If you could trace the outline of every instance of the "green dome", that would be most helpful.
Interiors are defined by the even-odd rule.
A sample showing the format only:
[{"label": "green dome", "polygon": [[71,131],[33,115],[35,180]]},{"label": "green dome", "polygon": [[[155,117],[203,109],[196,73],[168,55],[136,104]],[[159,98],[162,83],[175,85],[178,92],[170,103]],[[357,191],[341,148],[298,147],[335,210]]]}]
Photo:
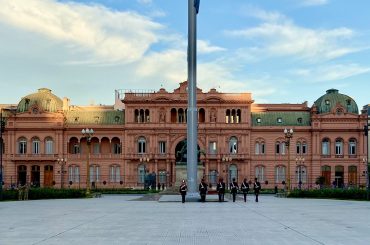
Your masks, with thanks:
[{"label": "green dome", "polygon": [[314,102],[314,106],[318,107],[317,108],[317,113],[320,114],[327,113],[331,112],[333,108],[337,106],[339,104],[349,113],[359,114],[358,113],[358,107],[355,101],[350,97],[346,95],[339,93],[337,89],[331,89],[327,90],[325,95],[322,96]]},{"label": "green dome", "polygon": [[53,112],[57,112],[58,110],[62,110],[63,106],[63,102],[60,98],[53,94],[52,94],[50,89],[44,88],[40,88],[42,89],[38,89],[38,92],[26,96],[22,98],[17,107],[17,112],[20,113],[28,111],[31,107],[37,106],[38,110],[43,111]]}]

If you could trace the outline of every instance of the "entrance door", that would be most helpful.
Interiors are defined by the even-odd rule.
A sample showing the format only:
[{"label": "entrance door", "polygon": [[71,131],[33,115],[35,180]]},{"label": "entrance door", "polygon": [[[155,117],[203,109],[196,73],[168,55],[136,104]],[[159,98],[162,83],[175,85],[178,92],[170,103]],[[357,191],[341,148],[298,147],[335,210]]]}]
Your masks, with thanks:
[{"label": "entrance door", "polygon": [[342,166],[335,166],[335,181],[336,187],[342,188],[344,183],[344,167]]},{"label": "entrance door", "polygon": [[331,167],[329,166],[322,166],[322,175],[324,178],[324,185],[326,186],[330,186],[331,184]]},{"label": "entrance door", "polygon": [[357,167],[355,166],[349,166],[348,169],[348,185],[351,186],[356,186],[357,184]]},{"label": "entrance door", "polygon": [[46,165],[44,168],[44,185],[45,187],[49,187],[53,185],[53,166],[49,165]]},{"label": "entrance door", "polygon": [[27,167],[25,165],[21,165],[19,166],[18,167],[18,184],[23,186],[24,185],[26,184],[27,180]]},{"label": "entrance door", "polygon": [[31,171],[31,185],[35,187],[39,187],[40,185],[40,166],[36,165],[33,165]]}]

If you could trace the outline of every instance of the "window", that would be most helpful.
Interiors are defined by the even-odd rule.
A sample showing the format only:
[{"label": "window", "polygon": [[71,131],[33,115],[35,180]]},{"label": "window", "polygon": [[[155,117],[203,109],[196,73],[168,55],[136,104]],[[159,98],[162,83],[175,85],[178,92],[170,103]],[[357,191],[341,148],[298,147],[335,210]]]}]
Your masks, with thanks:
[{"label": "window", "polygon": [[146,152],[146,139],[144,137],[140,137],[138,141],[138,153],[141,154]]},{"label": "window", "polygon": [[21,154],[26,154],[27,152],[27,140],[25,138],[21,138],[20,140],[19,138],[18,145],[18,153]]},{"label": "window", "polygon": [[277,123],[281,124],[282,122],[282,118],[277,118]]},{"label": "window", "polygon": [[32,141],[32,154],[40,154],[40,140],[38,138],[34,138]]},{"label": "window", "polygon": [[325,100],[325,104],[328,105],[330,105],[330,100]]},{"label": "window", "polygon": [[296,167],[296,179],[298,186],[300,183],[303,184],[307,183],[307,170],[305,166],[304,166],[301,165]]},{"label": "window", "polygon": [[120,143],[114,143],[113,146],[113,154],[121,154],[121,147]]},{"label": "window", "polygon": [[97,165],[91,165],[90,168],[90,182],[99,182],[100,180],[100,167]]},{"label": "window", "polygon": [[178,111],[178,122],[180,123],[184,123],[185,122],[185,118],[184,111],[181,107]]},{"label": "window", "polygon": [[166,142],[164,141],[160,141],[159,144],[159,153],[161,154],[165,154],[166,152]]},{"label": "window", "polygon": [[335,154],[338,155],[343,155],[343,141],[341,139],[337,139],[335,143]]},{"label": "window", "polygon": [[263,182],[265,179],[265,167],[263,166],[257,166],[255,169],[255,175],[259,182]]},{"label": "window", "polygon": [[280,154],[285,155],[285,142],[276,142],[275,145],[275,152],[276,154]]},{"label": "window", "polygon": [[80,152],[80,145],[77,143],[76,142],[73,146],[72,150],[72,154],[79,154]]},{"label": "window", "polygon": [[53,140],[51,138],[47,138],[45,142],[45,154],[53,154]]},{"label": "window", "polygon": [[349,142],[349,155],[356,155],[356,140],[354,139],[350,139]]},{"label": "window", "polygon": [[283,182],[281,181],[286,181],[286,167],[284,166],[279,166],[275,167],[275,182],[276,184],[280,184]]},{"label": "window", "polygon": [[80,175],[79,166],[74,165],[70,165],[68,169],[68,181],[74,183],[79,183],[80,181]]},{"label": "window", "polygon": [[297,142],[296,147],[296,154],[299,154],[297,155],[301,154],[301,143],[299,142]]},{"label": "window", "polygon": [[261,122],[261,118],[257,118],[256,121],[259,125]]},{"label": "window", "polygon": [[98,143],[93,143],[93,154],[100,154],[100,144]]},{"label": "window", "polygon": [[280,154],[280,143],[278,142],[276,142],[275,147],[275,152],[276,154]]},{"label": "window", "polygon": [[144,184],[145,176],[145,166],[143,165],[139,165],[138,168],[138,183],[140,184]]},{"label": "window", "polygon": [[302,154],[307,154],[307,143],[303,142],[302,145]]},{"label": "window", "polygon": [[297,120],[298,124],[302,124],[303,123],[303,119],[302,118],[298,118]]},{"label": "window", "polygon": [[160,171],[159,172],[159,183],[162,184],[166,184],[167,180],[167,175],[166,171],[162,170]]},{"label": "window", "polygon": [[236,154],[238,150],[238,142],[237,138],[233,136],[233,137],[230,138],[229,145],[229,153],[234,154]]},{"label": "window", "polygon": [[237,166],[233,164],[231,166],[230,164],[229,171],[229,182],[231,182],[234,177],[237,182],[238,180],[238,173]]},{"label": "window", "polygon": [[256,155],[261,154],[265,154],[265,143],[263,142],[256,142],[255,147],[255,153]]},{"label": "window", "polygon": [[110,182],[115,183],[116,183],[120,182],[121,178],[120,177],[120,166],[118,165],[112,165],[110,168]]},{"label": "window", "polygon": [[211,143],[210,141],[209,148],[209,154],[217,154],[217,142],[213,141]]},{"label": "window", "polygon": [[285,142],[281,142],[283,143],[280,143],[281,150],[281,154],[284,155],[285,155],[285,151],[286,153],[285,148],[286,147]]},{"label": "window", "polygon": [[330,155],[330,143],[328,139],[324,139],[322,142],[322,154],[325,155]]}]

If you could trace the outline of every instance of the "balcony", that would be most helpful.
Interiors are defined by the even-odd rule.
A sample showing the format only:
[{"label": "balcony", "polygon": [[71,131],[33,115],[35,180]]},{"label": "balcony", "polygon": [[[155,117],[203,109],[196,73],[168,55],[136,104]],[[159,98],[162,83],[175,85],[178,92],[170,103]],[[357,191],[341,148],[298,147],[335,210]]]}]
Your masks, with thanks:
[{"label": "balcony", "polygon": [[[103,154],[90,154],[90,159],[118,159],[123,158],[123,155],[121,154],[105,153]],[[67,158],[70,159],[86,159],[87,155],[83,153],[79,154],[68,154]]]},{"label": "balcony", "polygon": [[16,161],[29,161],[27,160],[36,161],[53,161],[57,159],[59,155],[57,154],[8,154],[4,156],[6,157],[7,156],[11,158]]}]

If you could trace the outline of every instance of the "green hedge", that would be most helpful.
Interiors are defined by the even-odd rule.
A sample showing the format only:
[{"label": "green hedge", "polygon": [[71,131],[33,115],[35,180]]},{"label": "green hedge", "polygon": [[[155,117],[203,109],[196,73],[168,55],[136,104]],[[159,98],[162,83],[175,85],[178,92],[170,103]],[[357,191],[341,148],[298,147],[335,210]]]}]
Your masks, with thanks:
[{"label": "green hedge", "polygon": [[366,190],[360,189],[319,189],[317,190],[295,190],[291,191],[289,197],[296,198],[323,198],[336,199],[357,200],[366,200]]},{"label": "green hedge", "polygon": [[93,189],[92,192],[99,192],[105,194],[142,194],[155,193],[159,193],[159,191],[157,190],[151,190],[137,189],[125,188],[115,189],[111,188],[113,189]]},{"label": "green hedge", "polygon": [[[31,188],[29,191],[28,198],[29,200],[48,199],[54,199],[75,198],[82,198],[86,197],[86,195],[85,190],[81,189],[64,189],[42,188]],[[3,200],[18,200],[18,191],[16,190],[7,190],[3,191]]]}]

